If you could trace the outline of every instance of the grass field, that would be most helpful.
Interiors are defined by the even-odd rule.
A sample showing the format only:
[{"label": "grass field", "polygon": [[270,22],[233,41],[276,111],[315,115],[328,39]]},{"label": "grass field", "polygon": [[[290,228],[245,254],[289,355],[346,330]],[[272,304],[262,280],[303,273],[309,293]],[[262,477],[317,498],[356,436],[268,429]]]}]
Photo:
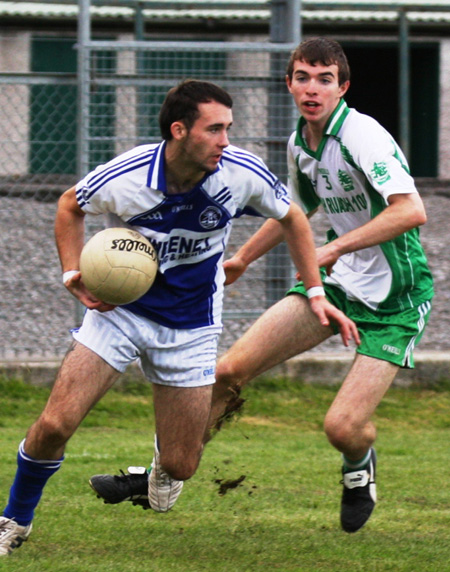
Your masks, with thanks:
[{"label": "grass field", "polygon": [[[339,529],[340,475],[340,455],[328,445],[322,430],[322,420],[336,388],[299,385],[280,380],[264,380],[245,392],[247,401],[242,418],[232,423],[207,446],[199,472],[186,484],[178,503],[169,514],[157,514],[125,503],[114,506],[101,504],[87,484],[90,475],[101,472],[116,472],[132,464],[146,464],[152,457],[153,418],[150,386],[138,384],[111,391],[89,416],[68,446],[67,459],[59,473],[50,480],[34,519],[34,530],[28,542],[10,557],[0,560],[0,570],[15,572],[106,572],[177,571],[246,572],[263,570],[320,572],[347,571],[450,572],[450,386],[433,389],[391,389],[377,412],[379,469],[378,480],[379,502],[367,526],[350,536]],[[44,403],[49,390],[0,378],[0,491],[2,507],[14,474],[17,445]],[[220,483],[244,477],[239,486],[221,494]]]}]

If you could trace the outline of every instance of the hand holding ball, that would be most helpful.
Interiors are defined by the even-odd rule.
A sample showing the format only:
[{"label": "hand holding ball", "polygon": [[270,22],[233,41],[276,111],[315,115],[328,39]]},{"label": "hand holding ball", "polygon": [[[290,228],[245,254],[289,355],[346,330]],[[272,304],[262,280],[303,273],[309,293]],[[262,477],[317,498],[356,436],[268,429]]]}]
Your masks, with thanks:
[{"label": "hand holding ball", "polygon": [[153,283],[157,272],[158,264],[156,251],[148,240],[142,234],[127,228],[109,228],[95,234],[85,245],[81,253],[80,264],[81,278],[87,289],[99,299],[109,304],[118,305],[128,304],[136,300],[146,293]]}]

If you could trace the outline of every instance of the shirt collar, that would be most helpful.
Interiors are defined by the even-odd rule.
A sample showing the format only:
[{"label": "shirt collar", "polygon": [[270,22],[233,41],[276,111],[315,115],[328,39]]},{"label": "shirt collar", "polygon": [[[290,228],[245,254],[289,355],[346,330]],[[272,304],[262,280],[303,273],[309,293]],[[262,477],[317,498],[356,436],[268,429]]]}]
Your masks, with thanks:
[{"label": "shirt collar", "polygon": [[[157,189],[167,195],[167,186],[165,172],[165,150],[167,142],[163,141],[157,148],[150,163],[147,178],[147,186],[150,188]],[[214,172],[208,173],[195,185],[194,189],[198,188],[212,175],[213,175],[223,168],[222,159],[221,159]]]},{"label": "shirt collar", "polygon": [[157,147],[150,164],[147,177],[147,186],[150,188],[157,189],[165,193],[167,191],[165,175],[165,161],[164,154],[166,145],[166,141],[162,141]]},{"label": "shirt collar", "polygon": [[[322,144],[324,142],[325,137],[332,136],[336,136],[350,110],[343,98],[340,101],[331,115],[328,120],[323,133]],[[306,120],[301,115],[297,125],[295,145],[303,147],[304,149],[308,149],[308,145],[303,137],[303,129],[306,124]]]}]

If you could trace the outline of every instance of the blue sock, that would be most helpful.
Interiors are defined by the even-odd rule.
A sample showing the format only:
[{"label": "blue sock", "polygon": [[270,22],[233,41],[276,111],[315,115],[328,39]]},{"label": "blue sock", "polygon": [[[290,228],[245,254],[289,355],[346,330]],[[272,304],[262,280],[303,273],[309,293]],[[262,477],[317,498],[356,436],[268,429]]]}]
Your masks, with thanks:
[{"label": "blue sock", "polygon": [[48,480],[60,467],[64,457],[58,460],[36,460],[28,456],[24,451],[24,447],[25,439],[20,443],[17,459],[18,466],[14,482],[10,490],[10,494],[8,503],[3,513],[6,518],[14,519],[20,526],[26,526],[33,520],[34,510],[38,504],[42,494],[44,486]]}]

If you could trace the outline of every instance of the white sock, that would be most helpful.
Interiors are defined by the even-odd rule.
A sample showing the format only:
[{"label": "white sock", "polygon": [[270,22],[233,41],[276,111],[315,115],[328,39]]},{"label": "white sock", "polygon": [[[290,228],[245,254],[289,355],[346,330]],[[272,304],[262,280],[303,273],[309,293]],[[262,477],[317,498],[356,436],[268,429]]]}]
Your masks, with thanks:
[{"label": "white sock", "polygon": [[369,449],[365,456],[361,459],[356,461],[352,460],[350,460],[344,455],[342,455],[344,465],[345,469],[357,470],[363,468],[369,462],[371,454],[371,449]]}]

